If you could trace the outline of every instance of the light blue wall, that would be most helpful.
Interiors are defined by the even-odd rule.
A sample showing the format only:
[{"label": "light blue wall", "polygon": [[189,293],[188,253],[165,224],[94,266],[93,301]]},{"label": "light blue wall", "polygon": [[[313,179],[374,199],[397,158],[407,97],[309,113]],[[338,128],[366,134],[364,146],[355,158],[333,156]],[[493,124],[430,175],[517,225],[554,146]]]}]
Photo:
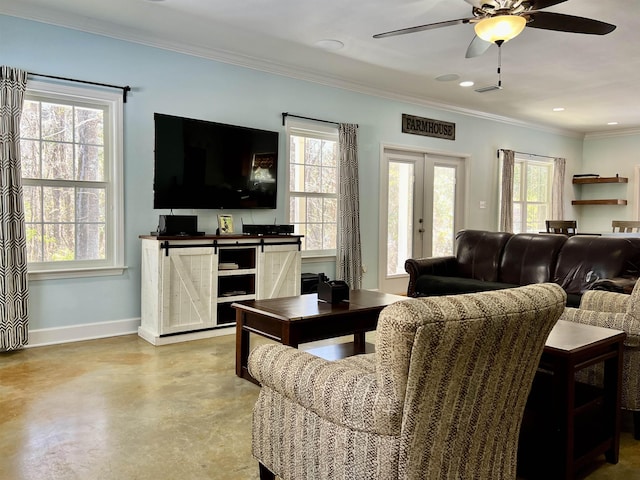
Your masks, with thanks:
[{"label": "light blue wall", "polygon": [[629,180],[627,184],[606,184],[584,185],[574,188],[576,198],[591,199],[599,199],[616,198],[627,199],[628,206],[580,206],[578,218],[583,232],[594,231],[610,231],[612,220],[637,220],[636,215],[635,195],[640,187],[635,172],[635,167],[640,164],[640,131],[633,134],[618,136],[599,136],[587,137],[584,142],[585,148],[583,160],[583,173],[593,173],[605,177],[613,177],[617,174]]},{"label": "light blue wall", "polygon": [[[493,229],[497,227],[498,195],[496,149],[502,148],[568,158],[567,178],[581,168],[583,142],[580,138],[414,105],[303,81],[109,38],[0,15],[0,56],[2,63],[34,72],[121,85],[131,85],[133,90],[124,108],[125,236],[126,275],[73,280],[31,281],[31,328],[36,329],[135,318],[140,316],[140,234],[147,234],[156,228],[158,215],[167,211],[152,210],[153,146],[153,112],[160,112],[284,132],[281,122],[281,112],[287,111],[295,114],[359,124],[361,219],[363,262],[368,268],[363,285],[369,289],[377,286],[379,174],[381,144],[404,145],[468,155],[467,228]],[[456,123],[456,140],[452,141],[402,134],[400,121],[402,112]],[[249,223],[285,221],[284,188],[280,188],[277,211],[229,212]],[[197,211],[201,230],[214,232],[217,211]],[[303,271],[325,271],[333,267],[322,264],[303,266]],[[284,165],[284,135],[280,136],[280,166]],[[284,169],[279,169],[280,186],[284,186]],[[487,209],[479,209],[479,201],[487,201]]]}]

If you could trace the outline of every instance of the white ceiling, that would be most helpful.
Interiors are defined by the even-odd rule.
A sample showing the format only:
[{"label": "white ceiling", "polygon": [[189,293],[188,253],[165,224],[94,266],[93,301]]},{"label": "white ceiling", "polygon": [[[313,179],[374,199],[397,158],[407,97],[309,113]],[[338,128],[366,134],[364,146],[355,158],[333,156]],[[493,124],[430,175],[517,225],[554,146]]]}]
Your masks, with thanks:
[{"label": "white ceiling", "polygon": [[[569,0],[545,10],[591,18],[616,25],[617,29],[605,36],[576,34],[528,28],[519,36],[502,47],[502,89],[480,94],[473,89],[497,84],[497,47],[493,46],[481,57],[465,59],[466,49],[474,34],[472,25],[459,25],[384,39],[372,39],[373,34],[411,26],[472,16],[471,6],[462,0],[108,0],[0,0],[0,13],[31,19],[143,43],[338,86],[437,106],[445,104],[461,111],[483,112],[491,116],[514,119],[527,123],[583,133],[640,129],[640,0]],[[325,38],[344,42],[344,49],[327,52],[314,45]],[[476,86],[464,89],[457,81],[442,82],[434,79],[445,74],[458,74],[461,80],[473,80]],[[565,107],[563,112],[552,112],[553,107]],[[615,126],[607,126],[610,121],[620,122]]]}]

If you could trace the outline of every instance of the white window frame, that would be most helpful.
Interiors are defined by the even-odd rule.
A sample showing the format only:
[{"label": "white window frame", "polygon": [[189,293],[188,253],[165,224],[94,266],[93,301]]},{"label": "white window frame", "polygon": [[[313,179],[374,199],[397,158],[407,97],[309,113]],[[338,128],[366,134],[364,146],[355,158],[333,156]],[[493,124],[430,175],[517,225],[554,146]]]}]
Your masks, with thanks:
[{"label": "white window frame", "polygon": [[[320,197],[331,198],[335,198],[337,202],[337,211],[340,212],[339,193],[332,194],[312,193],[302,195],[298,192],[291,192],[290,187],[290,180],[291,154],[290,150],[291,140],[291,136],[303,136],[339,142],[338,130],[337,126],[333,127],[326,125],[319,125],[315,123],[287,120],[286,133],[286,187],[285,204],[287,223],[293,223],[290,217],[290,200],[292,196]],[[335,259],[337,253],[336,249],[316,250],[306,250],[302,249],[301,254],[302,258],[309,259],[316,259],[319,261]],[[339,176],[340,168],[338,164],[338,186],[340,181]],[[336,217],[336,232],[339,227]]]},{"label": "white window frame", "polygon": [[[123,183],[123,95],[119,92],[104,91],[97,89],[47,83],[29,80],[24,100],[49,101],[62,101],[87,107],[98,106],[106,111],[104,122],[105,134],[105,142],[104,147],[106,195],[105,230],[106,239],[105,252],[105,259],[92,261],[46,262],[28,263],[28,280],[43,280],[50,279],[121,275],[127,267],[124,263],[124,206]],[[30,180],[23,183],[38,184],[38,180]]]},{"label": "white window frame", "polygon": [[[519,156],[516,154],[514,159],[515,165],[520,164],[522,183],[520,187],[523,200],[518,202],[514,200],[512,205],[520,204],[522,217],[518,232],[527,233],[526,214],[528,205],[546,205],[548,214],[547,217],[550,218],[551,214],[551,209],[553,177],[555,166],[553,160],[546,160],[532,159],[525,156]],[[528,179],[526,173],[528,164],[549,166],[549,174],[547,190],[548,193],[546,202],[528,202],[526,198],[526,191],[528,183]],[[537,231],[532,233],[537,233],[546,229],[543,223]],[[517,231],[515,224],[512,225],[513,231]]]}]

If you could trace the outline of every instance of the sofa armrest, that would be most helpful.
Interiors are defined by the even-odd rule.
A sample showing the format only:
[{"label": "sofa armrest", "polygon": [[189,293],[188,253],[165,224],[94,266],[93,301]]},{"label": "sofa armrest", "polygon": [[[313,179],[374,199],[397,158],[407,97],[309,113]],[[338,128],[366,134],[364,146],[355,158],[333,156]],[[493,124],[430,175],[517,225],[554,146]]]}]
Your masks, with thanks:
[{"label": "sofa armrest", "polygon": [[637,348],[640,347],[640,321],[628,315],[620,313],[603,312],[571,308],[566,308],[559,320],[564,320],[618,330],[625,332],[626,336],[624,343],[625,347]]},{"label": "sofa armrest", "polygon": [[380,387],[375,373],[356,367],[352,361],[347,365],[329,361],[294,348],[282,345],[269,344],[256,347],[250,354],[248,362],[249,373],[265,388],[270,388],[303,407],[332,422],[352,429],[384,435],[399,435],[402,418],[403,399],[389,398]]},{"label": "sofa armrest", "polygon": [[580,310],[589,310],[599,312],[624,313],[627,311],[630,296],[626,294],[599,290],[588,290],[583,295],[580,304]]},{"label": "sofa armrest", "polygon": [[409,259],[405,261],[405,270],[409,275],[409,282],[407,295],[412,297],[416,295],[416,282],[419,276],[423,274],[427,274],[445,276],[455,276],[457,271],[457,259],[453,256],[447,256],[443,257],[436,257],[416,259]]}]

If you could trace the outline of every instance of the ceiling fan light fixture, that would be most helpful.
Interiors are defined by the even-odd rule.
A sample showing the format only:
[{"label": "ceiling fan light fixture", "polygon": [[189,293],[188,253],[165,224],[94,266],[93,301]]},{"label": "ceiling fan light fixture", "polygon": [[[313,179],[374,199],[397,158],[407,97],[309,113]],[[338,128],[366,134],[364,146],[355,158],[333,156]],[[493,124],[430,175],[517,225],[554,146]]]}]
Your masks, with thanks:
[{"label": "ceiling fan light fixture", "polygon": [[477,23],[474,28],[476,35],[487,42],[495,43],[500,42],[500,44],[508,41],[514,38],[522,32],[526,25],[526,19],[518,15],[500,15],[486,18]]}]

